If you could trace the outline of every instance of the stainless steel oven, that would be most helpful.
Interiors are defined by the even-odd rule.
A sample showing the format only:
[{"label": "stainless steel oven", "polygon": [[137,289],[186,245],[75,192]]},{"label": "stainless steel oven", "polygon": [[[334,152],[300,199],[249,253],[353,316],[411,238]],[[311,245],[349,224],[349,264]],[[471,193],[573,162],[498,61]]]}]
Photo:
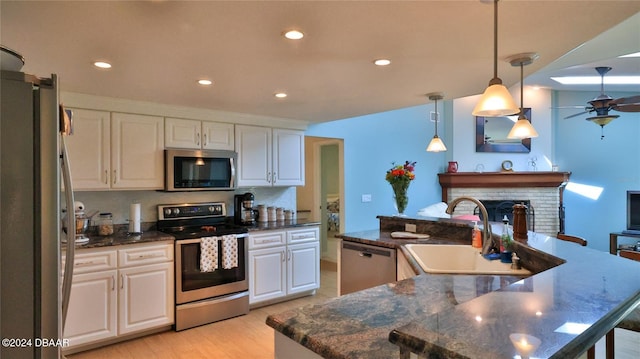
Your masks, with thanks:
[{"label": "stainless steel oven", "polygon": [[[158,206],[158,229],[175,236],[175,300],[176,304],[175,319],[175,327],[177,331],[226,319],[249,313],[248,276],[248,235],[246,227],[239,226],[233,223],[232,217],[227,218],[225,203],[199,203],[195,204],[163,205]],[[202,244],[204,237],[215,243],[217,258],[217,268],[206,271],[201,268]],[[233,235],[231,242],[225,242],[233,247],[233,255],[223,250],[223,236]],[[233,265],[229,266],[222,265],[225,259],[232,260]],[[224,258],[230,255],[234,258]]]}]

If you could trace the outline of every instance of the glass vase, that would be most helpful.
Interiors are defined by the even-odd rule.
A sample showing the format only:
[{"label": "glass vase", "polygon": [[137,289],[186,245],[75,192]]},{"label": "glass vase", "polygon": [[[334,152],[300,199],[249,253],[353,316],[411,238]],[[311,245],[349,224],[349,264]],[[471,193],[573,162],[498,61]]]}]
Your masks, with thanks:
[{"label": "glass vase", "polygon": [[392,185],[393,190],[394,194],[393,197],[394,201],[394,205],[397,212],[396,216],[406,216],[404,212],[408,204],[408,198],[407,194],[408,186],[398,185]]}]

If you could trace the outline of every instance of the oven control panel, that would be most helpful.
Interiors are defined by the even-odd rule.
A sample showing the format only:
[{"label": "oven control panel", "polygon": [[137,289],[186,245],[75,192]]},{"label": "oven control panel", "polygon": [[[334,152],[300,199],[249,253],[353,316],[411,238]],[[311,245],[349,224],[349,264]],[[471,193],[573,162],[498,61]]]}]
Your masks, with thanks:
[{"label": "oven control panel", "polygon": [[158,205],[158,220],[183,219],[211,217],[222,217],[226,216],[226,208],[224,203],[215,202],[215,203],[180,204],[168,205]]}]

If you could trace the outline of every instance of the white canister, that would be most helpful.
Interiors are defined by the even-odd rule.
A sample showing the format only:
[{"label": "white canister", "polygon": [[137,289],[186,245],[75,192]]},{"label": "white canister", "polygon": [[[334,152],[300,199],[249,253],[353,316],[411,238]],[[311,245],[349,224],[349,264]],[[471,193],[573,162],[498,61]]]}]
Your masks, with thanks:
[{"label": "white canister", "polygon": [[289,221],[293,219],[292,211],[290,210],[285,210],[284,212],[284,216],[285,220]]},{"label": "white canister", "polygon": [[276,210],[276,219],[279,221],[283,221],[285,218],[284,212],[284,208],[280,207],[279,206]]},{"label": "white canister", "polygon": [[261,222],[268,222],[268,216],[267,207],[264,205],[258,205],[258,221]]},{"label": "white canister", "polygon": [[269,207],[267,208],[268,216],[268,221],[270,221],[271,222],[276,221],[276,207]]}]

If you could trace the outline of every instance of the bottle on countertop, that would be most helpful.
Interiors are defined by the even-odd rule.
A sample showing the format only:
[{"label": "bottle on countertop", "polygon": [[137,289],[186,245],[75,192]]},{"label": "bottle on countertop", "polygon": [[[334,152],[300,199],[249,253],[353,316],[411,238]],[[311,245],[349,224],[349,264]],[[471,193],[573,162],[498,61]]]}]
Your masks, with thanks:
[{"label": "bottle on countertop", "polygon": [[502,253],[506,251],[510,251],[511,249],[511,245],[512,239],[509,233],[509,221],[506,215],[504,215],[503,220],[503,231],[501,236],[500,245],[500,252]]},{"label": "bottle on countertop", "polygon": [[477,224],[477,221],[474,221],[474,225],[472,233],[472,247],[477,248],[482,248],[482,234]]}]

